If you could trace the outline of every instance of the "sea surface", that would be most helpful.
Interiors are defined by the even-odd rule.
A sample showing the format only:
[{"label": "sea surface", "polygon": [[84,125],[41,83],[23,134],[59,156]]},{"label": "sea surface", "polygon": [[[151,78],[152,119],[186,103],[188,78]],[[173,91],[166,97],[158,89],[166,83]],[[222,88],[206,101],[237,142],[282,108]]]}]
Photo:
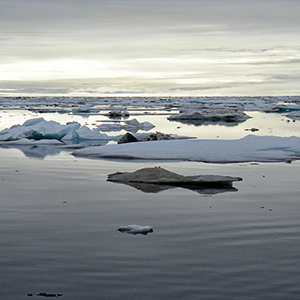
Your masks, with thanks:
[{"label": "sea surface", "polygon": [[[61,294],[60,299],[140,299],[173,299],[254,299],[299,299],[300,263],[300,220],[299,216],[300,200],[300,162],[279,163],[208,164],[197,162],[147,161],[86,159],[72,156],[70,150],[37,152],[34,156],[34,149],[1,146],[0,151],[0,254],[0,299],[43,299],[38,293]],[[183,175],[210,174],[242,177],[243,181],[233,183],[234,191],[199,191],[181,188],[172,188],[156,193],[147,193],[126,185],[106,181],[107,175],[116,172],[134,171],[141,168],[158,166]],[[282,114],[252,111],[252,118],[241,124],[231,127],[214,124],[200,126],[172,123],[166,120],[166,113],[148,114],[135,114],[137,119],[157,124],[158,130],[167,133],[176,131],[178,126],[183,127],[181,134],[230,138],[230,133],[237,138],[250,133],[244,130],[255,126],[260,130],[253,134],[296,135],[299,131],[299,121],[291,122]],[[22,124],[25,119],[42,116],[46,119],[64,120],[77,119],[90,125],[98,119],[108,120],[101,115],[78,116],[53,112],[43,112],[6,108],[1,113],[1,130],[8,124]],[[122,233],[116,230],[119,226],[128,224],[151,225],[155,230],[147,235]]]}]

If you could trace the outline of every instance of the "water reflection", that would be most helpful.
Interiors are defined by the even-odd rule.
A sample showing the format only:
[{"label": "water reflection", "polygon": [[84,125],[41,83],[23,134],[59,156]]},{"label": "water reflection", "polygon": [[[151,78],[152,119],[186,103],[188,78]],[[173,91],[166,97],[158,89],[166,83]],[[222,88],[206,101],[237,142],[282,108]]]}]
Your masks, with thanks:
[{"label": "water reflection", "polygon": [[52,156],[57,155],[61,152],[64,151],[73,151],[74,149],[78,149],[86,147],[95,146],[103,146],[105,145],[110,141],[106,140],[101,140],[99,141],[83,141],[79,143],[75,144],[71,144],[53,145],[46,144],[44,146],[43,144],[39,145],[19,145],[7,144],[10,142],[3,143],[0,147],[3,149],[17,149],[21,151],[26,157],[34,159],[44,159],[48,156]]},{"label": "water reflection", "polygon": [[127,182],[115,182],[125,184],[145,193],[157,193],[171,189],[178,188],[178,187],[193,191],[200,194],[209,195],[215,195],[220,193],[229,192],[235,192],[239,190],[234,187],[229,185],[228,186],[216,187],[199,187],[185,185],[177,186],[172,185],[152,184],[145,183]]},{"label": "water reflection", "polygon": [[245,120],[238,122],[228,122],[217,120],[216,121],[212,120],[207,120],[185,119],[173,119],[175,120],[169,119],[170,122],[179,122],[186,125],[202,126],[203,125],[216,125],[230,127],[238,126],[240,123],[244,123],[245,121]]}]

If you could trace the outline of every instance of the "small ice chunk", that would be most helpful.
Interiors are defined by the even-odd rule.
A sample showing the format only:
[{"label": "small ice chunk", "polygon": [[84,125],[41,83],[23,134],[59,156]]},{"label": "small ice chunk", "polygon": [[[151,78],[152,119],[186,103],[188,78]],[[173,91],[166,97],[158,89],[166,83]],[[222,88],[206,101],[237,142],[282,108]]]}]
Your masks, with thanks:
[{"label": "small ice chunk", "polygon": [[27,127],[35,125],[45,121],[44,118],[33,118],[35,119],[30,119],[24,122],[23,125],[25,127]]},{"label": "small ice chunk", "polygon": [[108,139],[108,136],[105,134],[99,132],[99,130],[95,129],[92,130],[90,129],[86,126],[82,126],[82,127],[74,131],[68,133],[62,140],[86,140],[95,140]]},{"label": "small ice chunk", "polygon": [[72,110],[73,113],[89,113],[91,108],[89,108],[91,107],[87,105],[83,105],[80,107]]},{"label": "small ice chunk", "polygon": [[79,140],[93,140],[106,139],[108,138],[106,134],[101,133],[96,129],[91,130],[86,126],[82,126],[82,127],[75,131],[77,135]]},{"label": "small ice chunk", "polygon": [[155,127],[152,123],[146,121],[141,123],[140,122],[140,126],[142,130],[147,131]]},{"label": "small ice chunk", "polygon": [[137,121],[139,120],[134,119],[123,122],[126,124],[118,124],[120,123],[114,124],[103,124],[98,126],[99,130],[104,132],[107,131],[119,131],[123,129],[124,130],[134,132],[141,130],[147,131],[155,127],[154,125],[149,122],[143,122],[141,123]]},{"label": "small ice chunk", "polygon": [[103,132],[119,131],[122,129],[120,124],[102,124],[98,126],[98,129]]},{"label": "small ice chunk", "polygon": [[138,126],[141,124],[135,119],[131,119],[133,120],[129,120],[125,123],[128,125],[134,126]]},{"label": "small ice chunk", "polygon": [[116,229],[121,232],[127,232],[129,234],[143,234],[145,235],[150,232],[153,232],[153,226],[149,226],[133,225],[127,225],[125,226],[120,226],[120,227]]}]

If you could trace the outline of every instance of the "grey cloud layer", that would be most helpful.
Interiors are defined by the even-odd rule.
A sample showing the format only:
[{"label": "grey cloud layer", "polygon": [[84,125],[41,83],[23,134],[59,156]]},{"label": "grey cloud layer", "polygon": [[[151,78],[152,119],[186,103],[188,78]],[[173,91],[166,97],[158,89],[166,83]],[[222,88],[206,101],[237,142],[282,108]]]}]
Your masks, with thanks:
[{"label": "grey cloud layer", "polygon": [[[128,76],[116,75],[109,79],[99,68],[98,83],[95,78],[81,80],[85,86],[80,88],[80,77],[48,80],[44,81],[45,89],[64,91],[74,90],[99,91],[141,91],[169,91],[180,90],[184,91],[223,88],[225,93],[234,86],[239,86],[236,92],[241,93],[240,85],[249,93],[254,92],[253,85],[260,85],[257,90],[262,91],[261,85],[269,86],[273,84],[272,78],[277,78],[276,84],[289,91],[298,89],[291,87],[286,78],[295,78],[300,65],[300,44],[298,40],[300,29],[299,17],[300,11],[300,1],[292,0],[171,0],[138,0],[87,1],[75,0],[0,0],[0,45],[2,53],[0,57],[0,71],[10,69],[10,75],[18,67],[14,65],[3,68],[4,64],[16,64],[21,61],[40,61],[42,69],[45,61],[62,59],[87,60],[91,63],[104,62],[112,72],[128,70]],[[42,83],[23,81],[22,86],[27,90],[40,90]],[[14,80],[0,82],[9,89],[14,87]]]}]

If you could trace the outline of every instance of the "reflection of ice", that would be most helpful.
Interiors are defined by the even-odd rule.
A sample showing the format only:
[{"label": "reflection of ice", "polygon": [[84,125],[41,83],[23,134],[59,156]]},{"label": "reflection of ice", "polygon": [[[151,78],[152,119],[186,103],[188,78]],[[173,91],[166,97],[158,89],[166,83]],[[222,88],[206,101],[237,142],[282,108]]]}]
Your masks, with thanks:
[{"label": "reflection of ice", "polygon": [[47,156],[51,156],[56,155],[60,153],[62,149],[54,146],[45,146],[47,145],[41,146],[31,146],[21,145],[18,145],[14,146],[1,146],[1,148],[7,148],[5,149],[14,148],[21,150],[25,156],[31,158],[39,159],[43,159]]},{"label": "reflection of ice", "polygon": [[[143,192],[148,193],[158,193],[169,189],[173,189],[178,187],[173,185],[152,184],[144,183],[123,182],[122,183],[137,189]],[[201,187],[203,188],[188,186],[182,185],[182,186],[178,186],[198,193],[200,194],[211,195],[227,192],[235,192],[239,190],[231,186],[221,188],[205,187]]]},{"label": "reflection of ice", "polygon": [[104,146],[109,140],[93,141],[81,141],[77,144],[69,143],[61,143],[57,141],[52,143],[53,139],[48,143],[39,143],[39,141],[30,141],[27,143],[23,142],[18,143],[10,142],[0,143],[1,148],[8,149],[18,149],[23,152],[26,157],[33,158],[43,159],[48,156],[56,155],[63,151],[74,151],[74,149],[78,149],[86,147],[97,146]]}]

